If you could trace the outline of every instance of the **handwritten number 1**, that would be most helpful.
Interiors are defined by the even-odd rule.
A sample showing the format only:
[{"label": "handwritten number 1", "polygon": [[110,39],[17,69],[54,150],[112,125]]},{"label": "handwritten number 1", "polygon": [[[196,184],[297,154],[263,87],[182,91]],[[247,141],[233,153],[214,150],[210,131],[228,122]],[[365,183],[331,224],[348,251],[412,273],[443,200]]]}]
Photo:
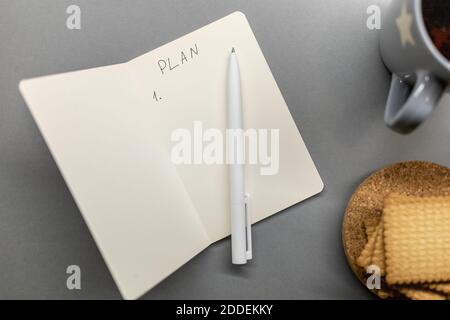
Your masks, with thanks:
[{"label": "handwritten number 1", "polygon": [[158,98],[157,92],[156,94],[156,90],[155,92],[154,90],[153,99],[157,102],[163,98],[159,97]]}]

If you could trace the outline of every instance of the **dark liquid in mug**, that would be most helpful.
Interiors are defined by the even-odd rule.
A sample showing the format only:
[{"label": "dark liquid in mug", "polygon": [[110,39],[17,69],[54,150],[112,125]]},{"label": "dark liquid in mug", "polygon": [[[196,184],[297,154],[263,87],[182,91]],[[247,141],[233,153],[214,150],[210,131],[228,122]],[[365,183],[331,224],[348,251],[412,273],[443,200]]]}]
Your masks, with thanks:
[{"label": "dark liquid in mug", "polygon": [[422,0],[422,8],[424,21],[428,32],[433,42],[436,47],[442,54],[445,57],[450,61],[450,0]]}]

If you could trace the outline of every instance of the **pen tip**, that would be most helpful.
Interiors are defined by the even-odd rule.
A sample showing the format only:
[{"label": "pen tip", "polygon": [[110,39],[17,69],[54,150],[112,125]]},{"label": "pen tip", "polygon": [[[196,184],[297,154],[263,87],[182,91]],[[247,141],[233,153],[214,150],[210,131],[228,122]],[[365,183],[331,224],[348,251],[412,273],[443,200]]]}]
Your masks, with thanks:
[{"label": "pen tip", "polygon": [[233,47],[232,46],[232,51],[230,52],[234,53],[235,52],[235,48]]}]

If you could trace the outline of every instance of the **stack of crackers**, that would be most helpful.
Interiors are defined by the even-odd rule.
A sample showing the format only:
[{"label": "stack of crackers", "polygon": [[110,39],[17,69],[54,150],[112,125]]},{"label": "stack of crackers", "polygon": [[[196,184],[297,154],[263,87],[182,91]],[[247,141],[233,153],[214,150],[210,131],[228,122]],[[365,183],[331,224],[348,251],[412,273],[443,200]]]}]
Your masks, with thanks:
[{"label": "stack of crackers", "polygon": [[381,278],[382,289],[377,293],[383,297],[404,297],[417,300],[443,300],[450,299],[450,197],[416,197],[397,194],[392,194],[385,198],[381,219],[367,220],[365,224],[368,241],[360,255],[356,261],[359,266],[367,270],[369,266],[378,268]]}]

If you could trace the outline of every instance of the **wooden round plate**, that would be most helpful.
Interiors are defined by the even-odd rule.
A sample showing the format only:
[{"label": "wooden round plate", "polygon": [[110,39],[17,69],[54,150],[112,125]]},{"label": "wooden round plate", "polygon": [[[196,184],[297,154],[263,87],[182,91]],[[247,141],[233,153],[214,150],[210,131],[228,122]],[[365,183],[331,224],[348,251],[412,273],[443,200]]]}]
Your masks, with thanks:
[{"label": "wooden round plate", "polygon": [[[446,196],[450,195],[450,169],[446,167],[430,162],[416,161],[411,161],[394,164],[379,170],[375,172],[362,182],[353,194],[349,202],[344,215],[342,233],[344,251],[351,268],[360,281],[365,285],[367,278],[365,270],[357,265],[356,261],[365,246],[367,242],[366,225],[376,225],[380,220],[382,211],[384,198],[391,193],[395,193],[414,196]],[[389,293],[382,290],[373,290],[373,292],[383,299],[389,297]]]}]

